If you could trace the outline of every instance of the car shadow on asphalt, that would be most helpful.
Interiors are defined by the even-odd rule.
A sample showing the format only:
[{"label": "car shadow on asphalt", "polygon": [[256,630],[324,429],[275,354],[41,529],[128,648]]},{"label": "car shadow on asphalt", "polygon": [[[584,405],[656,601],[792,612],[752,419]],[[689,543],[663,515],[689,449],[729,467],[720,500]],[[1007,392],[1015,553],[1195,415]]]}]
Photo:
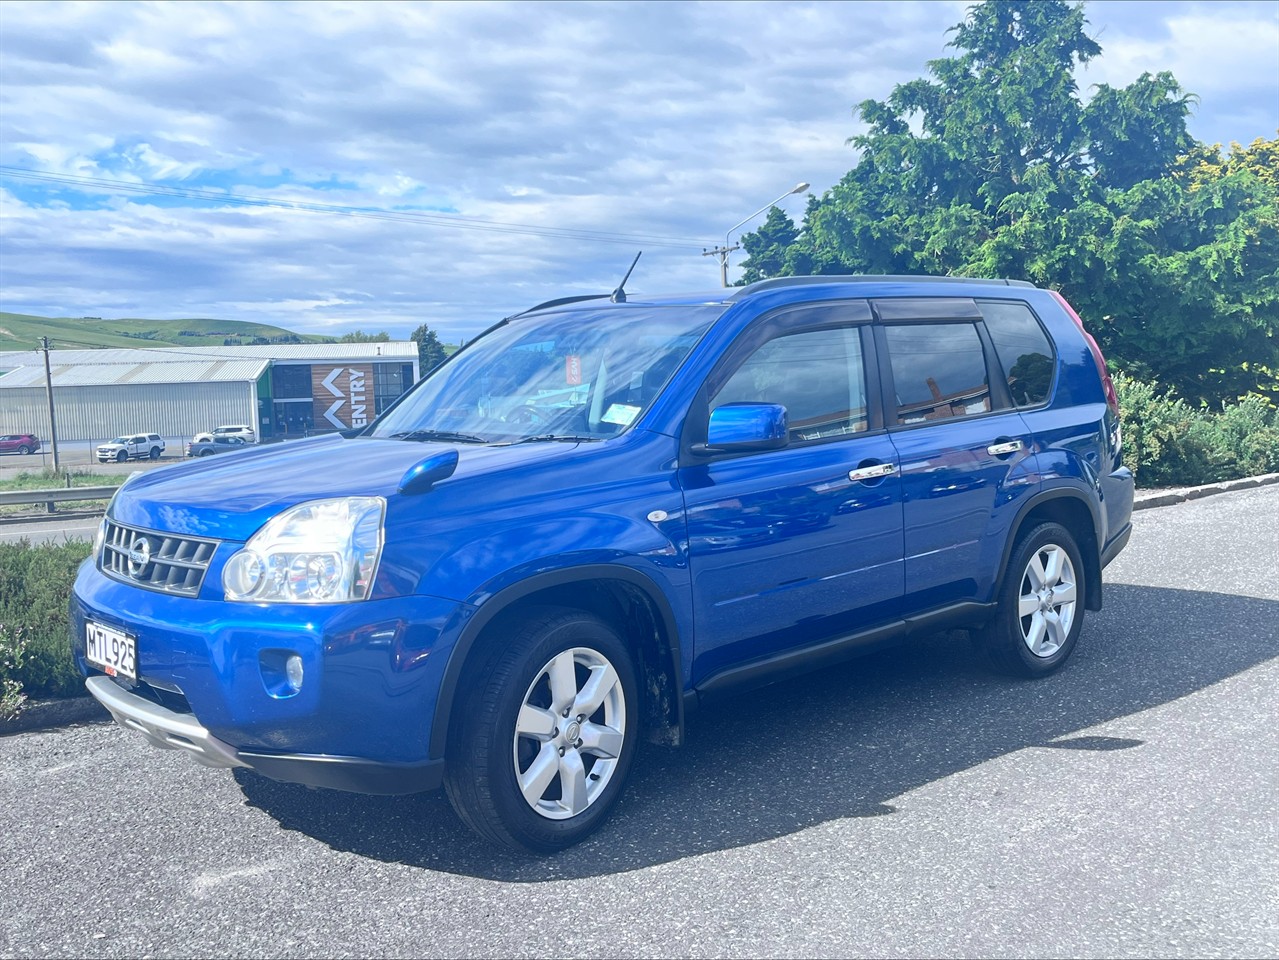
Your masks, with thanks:
[{"label": "car shadow on asphalt", "polygon": [[374,797],[294,786],[235,771],[247,801],[282,824],[345,852],[440,871],[509,882],[533,882],[607,875],[770,840],[833,820],[894,815],[894,799],[911,790],[1028,746],[1083,751],[1141,749],[1141,740],[1078,734],[1094,725],[1177,700],[1276,656],[1273,625],[1279,621],[1279,602],[1248,597],[1118,584],[1107,586],[1105,611],[1088,614],[1079,645],[1068,666],[1045,680],[1027,681],[998,677],[983,670],[963,632],[944,633],[709,705],[692,718],[683,749],[645,748],[611,820],[585,843],[550,858],[525,858],[496,850],[469,832],[452,812],[442,792],[403,797]]}]

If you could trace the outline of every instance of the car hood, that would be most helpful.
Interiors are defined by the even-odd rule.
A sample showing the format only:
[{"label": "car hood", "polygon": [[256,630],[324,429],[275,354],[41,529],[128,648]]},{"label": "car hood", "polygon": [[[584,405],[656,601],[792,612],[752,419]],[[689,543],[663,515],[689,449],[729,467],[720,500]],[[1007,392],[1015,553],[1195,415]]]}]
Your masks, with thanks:
[{"label": "car hood", "polygon": [[581,447],[596,444],[546,443],[500,446],[476,446],[370,437],[344,438],[338,435],[254,447],[135,474],[119,491],[110,506],[110,517],[120,522],[150,529],[243,542],[278,512],[307,500],[347,496],[398,496],[398,486],[407,471],[429,458],[455,448],[460,456],[457,470],[445,483],[451,484],[521,466],[571,456]]}]

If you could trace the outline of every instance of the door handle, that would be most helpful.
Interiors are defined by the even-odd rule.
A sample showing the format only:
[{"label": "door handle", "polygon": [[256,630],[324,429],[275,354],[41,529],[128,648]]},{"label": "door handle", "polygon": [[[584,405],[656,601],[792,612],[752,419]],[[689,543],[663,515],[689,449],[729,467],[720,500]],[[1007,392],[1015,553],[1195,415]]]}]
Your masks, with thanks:
[{"label": "door handle", "polygon": [[861,481],[886,477],[895,473],[897,469],[896,464],[882,463],[857,468],[850,471],[848,477],[850,481]]},{"label": "door handle", "polygon": [[1022,450],[1025,444],[1020,440],[1012,440],[1010,441],[993,443],[987,447],[988,454],[995,456],[1004,456]]}]

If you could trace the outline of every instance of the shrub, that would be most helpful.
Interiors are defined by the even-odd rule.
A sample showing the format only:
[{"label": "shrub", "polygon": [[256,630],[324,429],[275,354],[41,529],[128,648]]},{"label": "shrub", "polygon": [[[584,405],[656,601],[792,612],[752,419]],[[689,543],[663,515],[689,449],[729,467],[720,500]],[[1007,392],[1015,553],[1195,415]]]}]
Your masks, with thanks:
[{"label": "shrub", "polygon": [[1171,390],[1162,390],[1157,382],[1144,382],[1118,373],[1113,377],[1119,396],[1125,443],[1125,463],[1133,470],[1138,487],[1195,485],[1279,471],[1279,413],[1260,395],[1250,395],[1218,412],[1190,406]]},{"label": "shrub", "polygon": [[18,678],[21,674],[24,648],[22,628],[11,628],[8,624],[0,623],[0,720],[5,720],[16,715],[26,699],[21,682]]},{"label": "shrub", "polygon": [[0,543],[0,713],[15,713],[23,697],[67,697],[83,694],[83,682],[70,656],[68,604],[78,565],[90,554],[91,546],[87,541],[75,540],[60,544]]}]

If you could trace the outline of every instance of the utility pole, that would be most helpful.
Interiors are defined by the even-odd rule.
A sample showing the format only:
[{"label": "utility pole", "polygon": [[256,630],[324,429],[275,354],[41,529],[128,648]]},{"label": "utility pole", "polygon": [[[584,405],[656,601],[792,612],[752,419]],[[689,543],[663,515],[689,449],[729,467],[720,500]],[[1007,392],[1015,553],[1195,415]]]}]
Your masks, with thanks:
[{"label": "utility pole", "polygon": [[54,471],[58,472],[60,468],[58,449],[51,374],[49,356],[49,342],[47,336],[41,336],[41,348],[43,352],[46,378],[46,392],[49,418]]},{"label": "utility pole", "polygon": [[711,255],[716,255],[720,258],[721,281],[722,286],[726,288],[729,286],[728,281],[728,266],[729,262],[728,258],[730,253],[739,249],[741,245],[735,244],[728,246],[726,240],[726,245],[715,247],[709,250],[704,249],[702,255],[706,256]]}]

